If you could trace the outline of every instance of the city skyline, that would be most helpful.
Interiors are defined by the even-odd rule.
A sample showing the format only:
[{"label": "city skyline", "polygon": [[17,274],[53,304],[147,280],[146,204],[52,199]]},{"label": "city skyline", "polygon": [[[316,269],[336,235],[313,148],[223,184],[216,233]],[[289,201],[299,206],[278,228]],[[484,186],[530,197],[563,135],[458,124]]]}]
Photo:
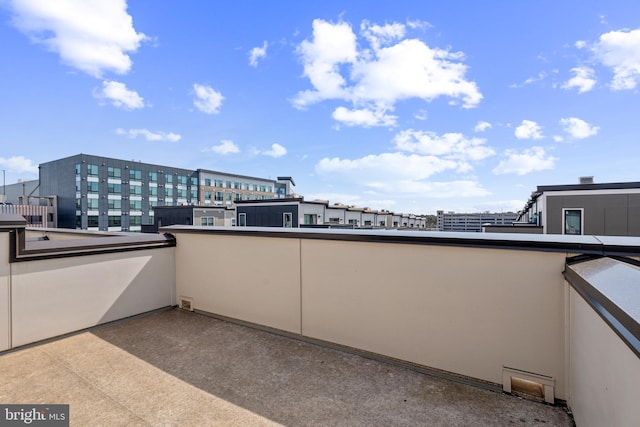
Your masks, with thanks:
[{"label": "city skyline", "polygon": [[6,171],[6,183],[38,178],[37,164],[81,153],[189,169],[205,169],[266,178],[293,176],[299,195],[349,204],[419,214],[435,214],[437,210],[464,212],[518,211],[538,185],[573,184],[583,175],[595,175],[595,182],[638,181],[640,126],[635,118],[640,77],[640,29],[634,20],[640,7],[629,0],[599,5],[575,1],[563,2],[468,4],[464,2],[428,3],[412,1],[385,3],[332,1],[315,4],[284,2],[266,6],[251,2],[167,4],[144,1],[0,1],[0,27],[5,65],[0,67],[4,139],[0,168]]}]

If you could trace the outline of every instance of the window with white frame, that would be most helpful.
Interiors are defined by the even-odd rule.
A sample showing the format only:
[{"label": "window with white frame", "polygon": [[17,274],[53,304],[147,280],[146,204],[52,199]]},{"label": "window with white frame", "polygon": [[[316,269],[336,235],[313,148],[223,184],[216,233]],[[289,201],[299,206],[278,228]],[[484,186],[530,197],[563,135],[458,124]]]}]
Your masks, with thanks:
[{"label": "window with white frame", "polygon": [[584,222],[584,209],[580,208],[565,208],[562,210],[563,220],[563,234],[574,235],[582,235],[584,232],[583,226]]}]

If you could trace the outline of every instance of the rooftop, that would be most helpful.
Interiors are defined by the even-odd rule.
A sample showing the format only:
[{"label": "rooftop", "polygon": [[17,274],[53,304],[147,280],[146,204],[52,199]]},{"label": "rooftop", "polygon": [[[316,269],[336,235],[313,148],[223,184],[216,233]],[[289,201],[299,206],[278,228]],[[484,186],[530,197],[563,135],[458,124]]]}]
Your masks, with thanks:
[{"label": "rooftop", "polygon": [[472,425],[570,426],[574,423],[563,407],[547,405],[423,374],[412,370],[179,309],[171,309],[129,319],[0,356],[0,402],[61,402],[70,404],[71,425],[232,425],[253,426],[280,425],[362,426],[419,425],[441,426]]}]

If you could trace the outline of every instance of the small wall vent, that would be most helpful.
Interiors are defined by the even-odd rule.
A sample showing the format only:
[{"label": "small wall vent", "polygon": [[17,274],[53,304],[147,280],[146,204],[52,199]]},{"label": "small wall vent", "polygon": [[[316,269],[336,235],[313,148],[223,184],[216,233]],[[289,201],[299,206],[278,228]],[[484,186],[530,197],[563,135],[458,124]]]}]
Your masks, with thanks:
[{"label": "small wall vent", "polygon": [[538,396],[542,398],[546,403],[555,404],[555,398],[554,394],[555,382],[554,378],[548,376],[507,367],[503,367],[503,391],[507,393],[518,392],[522,392],[533,397]]},{"label": "small wall vent", "polygon": [[193,304],[193,300],[192,298],[184,297],[180,297],[179,301],[179,307],[184,310],[189,311],[194,311]]}]

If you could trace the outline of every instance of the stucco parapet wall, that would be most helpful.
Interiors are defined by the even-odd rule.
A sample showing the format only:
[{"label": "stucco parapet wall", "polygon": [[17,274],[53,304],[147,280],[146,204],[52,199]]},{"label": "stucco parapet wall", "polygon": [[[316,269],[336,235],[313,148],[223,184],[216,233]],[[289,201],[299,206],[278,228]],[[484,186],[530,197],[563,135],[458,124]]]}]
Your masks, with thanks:
[{"label": "stucco parapet wall", "polygon": [[640,263],[636,261],[627,259],[599,258],[585,258],[568,261],[564,274],[567,281],[616,333],[640,359]]},{"label": "stucco parapet wall", "polygon": [[[0,220],[0,232],[6,232],[11,234],[10,243],[10,262],[16,262],[42,259],[99,254],[175,246],[175,239],[172,235],[128,233],[103,233],[99,239],[88,238],[84,233],[76,231],[78,238],[32,240],[26,238],[27,234],[31,231],[26,228],[26,221],[22,222],[8,215],[1,215]],[[44,237],[47,233],[39,228],[36,232]],[[100,232],[90,232],[92,238]],[[58,231],[52,228],[51,232]]]},{"label": "stucco parapet wall", "polygon": [[287,228],[265,227],[216,227],[175,225],[160,228],[161,232],[172,233],[193,233],[207,235],[225,235],[305,239],[406,244],[471,247],[558,252],[577,254],[589,254],[605,256],[640,256],[640,237],[588,236],[549,235],[527,234],[493,233],[435,232],[412,230],[372,230]]}]

